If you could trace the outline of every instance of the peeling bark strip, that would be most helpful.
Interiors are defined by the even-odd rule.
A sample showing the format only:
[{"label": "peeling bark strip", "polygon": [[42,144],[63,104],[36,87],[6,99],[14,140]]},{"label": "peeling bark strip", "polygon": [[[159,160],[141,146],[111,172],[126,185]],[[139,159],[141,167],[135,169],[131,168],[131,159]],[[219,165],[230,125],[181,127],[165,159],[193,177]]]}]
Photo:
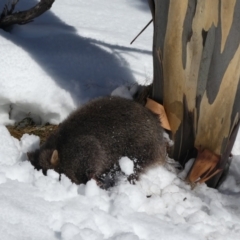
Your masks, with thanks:
[{"label": "peeling bark strip", "polygon": [[25,11],[17,12],[13,13],[15,7],[19,0],[13,0],[11,4],[8,4],[12,6],[11,7],[10,10],[8,5],[5,6],[3,11],[0,17],[0,28],[5,28],[11,26],[15,24],[25,24],[30,22],[34,20],[33,19],[39,16],[45,12],[50,9],[55,0],[40,0],[40,2],[35,6],[30,9]]},{"label": "peeling bark strip", "polygon": [[[160,86],[163,88],[158,90],[164,106],[171,126],[173,139],[175,143],[170,155],[183,164],[191,157],[191,153],[200,148],[206,149],[220,156],[220,161],[219,165],[223,170],[226,163],[236,136],[236,133],[240,123],[240,16],[240,0],[183,0],[179,1],[171,0],[149,0],[154,22],[153,56],[154,74],[154,81],[153,86]],[[162,54],[163,78],[161,76],[161,71],[157,54],[160,50]],[[210,181],[209,185],[215,187],[221,174],[214,175],[214,179]]]}]

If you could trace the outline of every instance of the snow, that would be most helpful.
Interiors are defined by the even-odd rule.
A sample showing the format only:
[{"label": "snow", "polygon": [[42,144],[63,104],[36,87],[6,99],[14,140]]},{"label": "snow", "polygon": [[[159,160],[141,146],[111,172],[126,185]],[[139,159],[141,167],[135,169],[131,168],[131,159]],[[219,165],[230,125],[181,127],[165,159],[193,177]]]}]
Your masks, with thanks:
[{"label": "snow", "polygon": [[127,157],[122,157],[119,161],[119,163],[121,170],[124,174],[129,175],[134,173],[134,162],[130,159]]},{"label": "snow", "polygon": [[[0,232],[2,240],[46,239],[51,240],[98,240],[102,239],[115,240],[155,240],[159,239],[180,240],[227,240],[240,239],[240,139],[239,135],[233,150],[234,155],[228,177],[218,190],[209,188],[204,184],[198,185],[193,189],[181,179],[187,171],[178,175],[161,166],[148,170],[135,185],[131,185],[124,178],[115,186],[107,191],[100,189],[94,180],[90,180],[86,185],[74,185],[63,175],[60,182],[57,173],[50,169],[45,176],[28,162],[26,153],[39,147],[39,137],[24,134],[20,141],[10,136],[4,124],[12,124],[29,115],[40,124],[48,122],[59,123],[74,109],[94,97],[109,94],[115,89],[114,94],[131,98],[136,88],[136,83],[144,84],[152,79],[152,59],[151,55],[152,39],[152,25],[131,46],[129,43],[151,18],[146,0],[126,0],[104,1],[92,0],[61,0],[54,3],[51,10],[29,24],[15,27],[9,32],[0,31],[0,43],[1,47],[0,116]],[[132,170],[132,161],[126,157],[120,160],[122,171],[129,175]],[[29,8],[38,1],[21,0],[18,6],[18,10]],[[191,168],[191,161],[187,167]]]},{"label": "snow", "polygon": [[126,86],[122,85],[124,86],[120,86],[115,89],[111,92],[111,96],[115,96],[122,97],[128,99],[133,99],[134,94],[136,93],[138,89],[138,85],[134,85],[130,87]]}]

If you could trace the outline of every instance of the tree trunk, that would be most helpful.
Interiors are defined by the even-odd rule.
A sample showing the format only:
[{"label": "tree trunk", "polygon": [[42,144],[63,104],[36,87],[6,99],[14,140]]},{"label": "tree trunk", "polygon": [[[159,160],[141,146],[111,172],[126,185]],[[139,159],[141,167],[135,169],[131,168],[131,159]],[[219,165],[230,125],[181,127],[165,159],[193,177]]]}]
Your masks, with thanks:
[{"label": "tree trunk", "polygon": [[209,186],[216,187],[222,172],[217,170],[224,169],[232,149],[239,126],[240,98],[240,0],[183,0],[179,1],[173,0],[148,0],[152,12],[154,25],[153,52],[154,77],[153,82],[153,95],[157,95],[158,102],[164,105],[172,131],[172,137],[175,143],[169,155],[183,165],[187,160],[198,155],[197,159],[207,155],[201,154],[205,148],[220,160],[214,167],[216,175],[207,182]]}]

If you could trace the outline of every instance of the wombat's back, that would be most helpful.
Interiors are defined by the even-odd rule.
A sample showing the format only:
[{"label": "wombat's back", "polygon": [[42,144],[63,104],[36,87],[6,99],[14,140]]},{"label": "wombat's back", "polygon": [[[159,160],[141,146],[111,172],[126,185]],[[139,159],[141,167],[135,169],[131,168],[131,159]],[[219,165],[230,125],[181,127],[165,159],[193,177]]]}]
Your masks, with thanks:
[{"label": "wombat's back", "polygon": [[103,182],[107,187],[104,177],[115,171],[119,170],[119,165],[118,160],[125,155],[134,161],[134,174],[133,179],[137,177],[140,172],[155,163],[164,163],[166,151],[163,135],[163,130],[160,124],[159,117],[143,106],[131,100],[117,97],[105,97],[91,101],[71,114],[66,120],[61,123],[56,133],[48,138],[45,144],[38,150],[29,154],[29,159],[34,166],[38,169],[43,169],[44,174],[49,169],[53,169],[58,172],[67,175],[74,183],[86,183],[90,178],[94,178],[98,181]]},{"label": "wombat's back", "polygon": [[104,97],[92,101],[71,114],[60,126],[59,130],[62,140],[78,138],[81,136],[95,136],[100,141],[102,145],[108,149],[110,147],[115,147],[110,151],[114,151],[121,146],[132,145],[132,147],[142,146],[146,146],[146,143],[163,141],[163,132],[158,116],[146,108],[135,102],[134,101],[118,97]]},{"label": "wombat's back", "polygon": [[[165,146],[163,138],[163,130],[160,124],[159,117],[143,106],[131,100],[125,99],[118,97],[104,97],[90,102],[70,115],[60,126],[59,131],[58,147],[60,154],[60,160],[62,155],[63,165],[67,168],[68,162],[63,162],[69,156],[73,156],[76,151],[78,155],[87,156],[83,161],[79,156],[76,160],[87,166],[94,166],[95,170],[95,174],[99,175],[107,169],[111,168],[122,156],[127,156],[138,161],[135,163],[144,168],[157,162],[162,163],[165,157]],[[96,151],[96,148],[102,150]]]}]

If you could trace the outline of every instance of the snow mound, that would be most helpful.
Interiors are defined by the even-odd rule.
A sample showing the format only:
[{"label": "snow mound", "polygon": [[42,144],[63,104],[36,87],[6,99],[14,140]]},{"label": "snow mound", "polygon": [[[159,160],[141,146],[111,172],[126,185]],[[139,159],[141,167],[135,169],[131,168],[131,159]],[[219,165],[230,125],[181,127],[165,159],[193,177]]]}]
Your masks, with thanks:
[{"label": "snow mound", "polygon": [[[59,182],[59,175],[50,169],[45,177],[41,171],[35,170],[22,154],[38,146],[39,138],[29,135],[24,135],[20,141],[10,136],[5,127],[1,125],[0,130],[1,143],[4,142],[4,147],[0,146],[0,189],[1,193],[0,200],[1,204],[0,229],[3,240],[22,239],[87,239],[91,240],[98,239],[144,239],[148,240],[167,239],[187,239],[191,240],[210,239],[238,239],[240,228],[240,207],[239,203],[240,189],[239,175],[240,171],[240,163],[238,158],[233,159],[230,171],[234,173],[226,181],[220,190],[211,189],[204,185],[200,185],[193,189],[173,173],[161,166],[148,170],[135,185],[131,185],[127,180],[121,181],[108,191],[100,189],[94,180],[89,181],[86,185],[74,185],[64,174]],[[128,175],[132,172],[132,160],[123,157],[120,161],[122,170]]]},{"label": "snow mound", "polygon": [[122,157],[119,161],[119,166],[120,164],[121,171],[127,175],[133,174],[134,172],[134,164],[132,160],[131,160],[127,157]]}]

